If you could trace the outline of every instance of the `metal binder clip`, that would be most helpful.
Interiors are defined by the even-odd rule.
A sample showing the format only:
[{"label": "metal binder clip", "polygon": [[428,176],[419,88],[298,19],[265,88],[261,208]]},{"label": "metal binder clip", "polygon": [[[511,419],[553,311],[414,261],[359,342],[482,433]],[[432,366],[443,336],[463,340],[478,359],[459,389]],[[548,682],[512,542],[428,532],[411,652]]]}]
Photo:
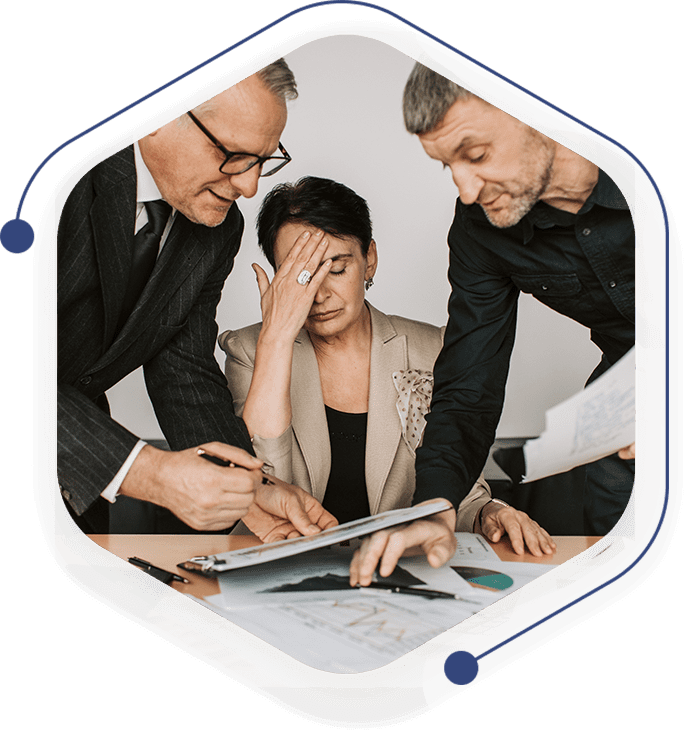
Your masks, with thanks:
[{"label": "metal binder clip", "polygon": [[197,556],[177,565],[180,568],[186,571],[195,573],[210,577],[216,576],[212,569],[214,565],[226,563],[224,562],[226,561],[215,556]]}]

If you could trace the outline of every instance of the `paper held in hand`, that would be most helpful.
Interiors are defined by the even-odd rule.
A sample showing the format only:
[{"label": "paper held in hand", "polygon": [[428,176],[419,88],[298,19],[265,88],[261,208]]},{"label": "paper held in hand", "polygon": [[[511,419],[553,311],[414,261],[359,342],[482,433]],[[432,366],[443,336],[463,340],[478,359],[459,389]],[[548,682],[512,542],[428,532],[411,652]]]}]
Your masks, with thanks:
[{"label": "paper held in hand", "polygon": [[438,501],[405,509],[397,509],[347,523],[328,529],[312,536],[295,538],[214,555],[193,557],[177,566],[188,571],[214,576],[221,572],[272,561],[368,535],[377,531],[413,521],[452,508],[448,501]]},{"label": "paper held in hand", "polygon": [[635,349],[633,348],[606,372],[580,392],[564,402],[550,409],[546,414],[546,429],[539,438],[528,441],[524,446],[525,466],[526,473],[522,481],[529,482],[566,471],[612,454],[635,442]]}]

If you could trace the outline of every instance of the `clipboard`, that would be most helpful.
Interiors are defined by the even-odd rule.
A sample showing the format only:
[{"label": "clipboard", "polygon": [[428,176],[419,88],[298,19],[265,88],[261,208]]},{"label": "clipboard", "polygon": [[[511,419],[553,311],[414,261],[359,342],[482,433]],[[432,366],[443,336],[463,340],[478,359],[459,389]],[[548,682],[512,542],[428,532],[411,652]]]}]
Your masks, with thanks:
[{"label": "clipboard", "polygon": [[176,566],[186,571],[213,577],[227,571],[273,561],[305,552],[366,536],[377,531],[420,519],[453,508],[449,501],[437,501],[406,509],[396,509],[346,523],[320,532],[311,536],[294,538],[214,555],[196,556]]}]

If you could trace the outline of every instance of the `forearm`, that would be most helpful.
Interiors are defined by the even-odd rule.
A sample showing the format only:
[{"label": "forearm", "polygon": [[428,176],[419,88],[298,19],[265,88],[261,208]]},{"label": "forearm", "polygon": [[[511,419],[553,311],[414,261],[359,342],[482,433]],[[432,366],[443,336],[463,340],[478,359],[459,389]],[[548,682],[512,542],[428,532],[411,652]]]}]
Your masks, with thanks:
[{"label": "forearm", "polygon": [[64,495],[77,515],[81,515],[95,501],[117,473],[138,441],[137,437],[113,420],[91,400],[71,386],[58,383],[58,426],[57,430],[58,452],[57,457],[58,477]]},{"label": "forearm", "polygon": [[120,494],[150,502],[168,509],[185,523],[195,529],[203,531],[214,531],[227,528],[248,513],[256,491],[262,481],[261,462],[239,448],[216,442],[204,444],[204,450],[213,456],[230,462],[229,467],[212,464],[198,454],[199,449],[195,447],[177,452],[162,451],[151,446],[144,446],[131,466],[120,487]]},{"label": "forearm", "polygon": [[470,492],[464,499],[458,509],[456,525],[456,531],[471,531],[476,532],[480,531],[480,520],[481,512],[487,504],[491,502],[492,496],[488,485],[482,476],[480,477]]},{"label": "forearm", "polygon": [[[262,325],[256,347],[254,370],[243,413],[243,417],[252,436],[259,435],[265,438],[276,438],[289,428],[291,421],[290,385],[294,341],[305,323],[318,290],[329,271],[332,263],[330,259],[323,260],[329,242],[322,230],[305,229],[297,239],[271,281],[259,265],[253,264],[261,297]],[[305,273],[312,275],[308,284],[299,279]]]},{"label": "forearm", "polygon": [[199,359],[199,364],[194,362],[183,365],[180,361],[180,355],[169,356],[159,356],[155,364],[145,365],[145,378],[150,398],[158,420],[171,450],[181,450],[210,441],[219,441],[242,448],[252,454],[252,446],[243,420],[235,415],[232,397],[226,385],[225,379],[215,362],[207,367]]},{"label": "forearm", "polygon": [[166,504],[162,499],[161,493],[163,486],[161,472],[167,453],[152,446],[146,444],[140,451],[132,464],[120,486],[118,494],[162,505]]},{"label": "forearm", "polygon": [[449,316],[443,348],[434,367],[434,387],[432,401],[422,445],[417,451],[416,465],[417,487],[414,499],[416,503],[441,495],[457,506],[473,487],[485,464],[503,407],[506,383],[515,334],[518,291],[510,279],[487,262],[488,254],[470,237],[454,238],[451,229],[449,278],[452,289],[448,310]]},{"label": "forearm", "polygon": [[267,335],[263,329],[260,333],[256,349],[255,363],[251,383],[245,403],[243,417],[251,437],[256,435],[268,439],[275,439],[282,435],[290,425],[292,416],[290,393],[292,360],[294,338],[288,340]]},{"label": "forearm", "polygon": [[220,441],[252,452],[249,435],[242,420],[236,416],[226,380],[214,356],[214,347],[218,331],[215,314],[221,282],[217,279],[207,286],[188,314],[183,328],[174,335],[155,357],[145,364],[144,372],[149,396],[162,429],[171,449],[180,450],[212,440]]},{"label": "forearm", "polygon": [[483,420],[479,414],[456,412],[448,410],[431,414],[427,417],[427,425],[422,446],[416,451],[416,488],[413,505],[438,497],[446,498],[457,508],[465,505],[467,496],[472,496],[477,481],[481,473],[493,441],[496,424],[494,418]]}]

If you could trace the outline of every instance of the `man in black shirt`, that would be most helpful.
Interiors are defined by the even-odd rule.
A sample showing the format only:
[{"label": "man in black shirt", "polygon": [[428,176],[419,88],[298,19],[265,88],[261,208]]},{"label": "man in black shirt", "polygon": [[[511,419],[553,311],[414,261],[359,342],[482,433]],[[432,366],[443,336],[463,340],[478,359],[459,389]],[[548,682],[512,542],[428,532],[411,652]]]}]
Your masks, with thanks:
[{"label": "man in black shirt", "polygon": [[[415,504],[443,496],[456,505],[476,480],[486,460],[502,410],[510,358],[514,342],[519,292],[531,293],[544,304],[590,328],[592,341],[602,350],[602,361],[590,377],[591,381],[623,356],[634,345],[634,225],[625,199],[611,179],[594,164],[418,63],[405,87],[403,108],[407,130],[418,136],[426,153],[449,169],[459,193],[453,224],[449,233],[451,294],[445,344],[434,370],[434,393],[422,447],[417,451]],[[363,545],[352,565],[352,582],[368,583],[380,557],[386,575],[406,547],[421,544],[435,567],[446,561],[454,551],[451,513],[447,512],[391,533],[376,534]],[[634,480],[634,446],[588,466],[585,490],[585,533],[605,534],[615,525],[626,507]]]}]

